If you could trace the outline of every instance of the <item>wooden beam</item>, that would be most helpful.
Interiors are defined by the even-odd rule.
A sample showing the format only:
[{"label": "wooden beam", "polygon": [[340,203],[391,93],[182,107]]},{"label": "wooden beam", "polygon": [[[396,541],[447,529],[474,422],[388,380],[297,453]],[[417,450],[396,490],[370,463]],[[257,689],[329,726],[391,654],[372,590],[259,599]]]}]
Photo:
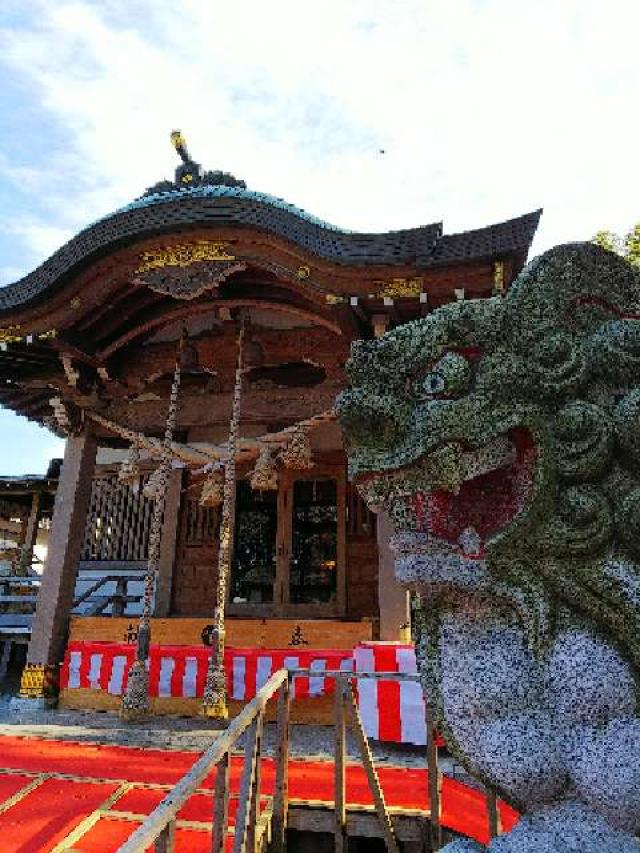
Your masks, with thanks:
[{"label": "wooden beam", "polygon": [[67,339],[61,336],[57,336],[51,339],[50,346],[58,353],[68,355],[73,359],[94,368],[98,367],[100,363],[95,357]]},{"label": "wooden beam", "polygon": [[304,309],[285,302],[277,302],[267,299],[238,299],[227,298],[202,302],[195,302],[180,307],[172,311],[163,311],[141,323],[123,334],[110,344],[99,351],[96,355],[101,361],[105,361],[116,352],[137,338],[154,333],[162,327],[178,322],[203,313],[210,313],[213,309],[224,307],[229,309],[248,308],[259,308],[263,310],[275,310],[313,322],[329,329],[338,335],[342,335],[340,324],[321,315],[310,309]]}]

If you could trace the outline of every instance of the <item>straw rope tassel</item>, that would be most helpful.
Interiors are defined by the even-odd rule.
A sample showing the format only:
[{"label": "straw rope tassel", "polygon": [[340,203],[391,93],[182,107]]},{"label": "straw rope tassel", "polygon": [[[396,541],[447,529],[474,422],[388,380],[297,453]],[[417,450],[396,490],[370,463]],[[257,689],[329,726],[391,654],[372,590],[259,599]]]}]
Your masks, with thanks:
[{"label": "straw rope tassel", "polygon": [[214,627],[211,657],[209,663],[203,697],[202,711],[205,716],[220,719],[226,719],[228,715],[226,685],[226,677],[224,665],[225,631],[225,607],[232,550],[233,529],[235,510],[235,471],[243,372],[243,349],[245,330],[245,317],[241,315],[238,339],[238,351],[233,400],[224,472],[224,480],[218,558],[218,574],[214,615]]},{"label": "straw rope tassel", "polygon": [[173,381],[170,394],[161,461],[157,474],[158,489],[154,505],[149,537],[147,570],[145,576],[141,615],[138,627],[135,659],[129,671],[126,691],[123,696],[120,712],[122,718],[128,720],[136,719],[149,713],[149,686],[148,663],[151,635],[151,617],[159,559],[161,531],[165,505],[167,482],[172,463],[172,442],[177,416],[178,395],[181,375],[181,362],[187,330],[183,330],[177,349]]}]

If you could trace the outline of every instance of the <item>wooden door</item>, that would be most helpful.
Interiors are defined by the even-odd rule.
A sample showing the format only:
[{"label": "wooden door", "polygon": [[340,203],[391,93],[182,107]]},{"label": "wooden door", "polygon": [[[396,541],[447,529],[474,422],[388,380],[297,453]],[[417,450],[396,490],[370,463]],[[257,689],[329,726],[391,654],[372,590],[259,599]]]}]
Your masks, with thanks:
[{"label": "wooden door", "polygon": [[247,480],[239,480],[237,484],[234,550],[230,580],[227,613],[239,615],[310,618],[343,616],[346,610],[345,573],[346,549],[345,545],[346,487],[344,465],[317,465],[308,472],[278,471],[278,492],[252,492]]},{"label": "wooden door", "polygon": [[277,591],[283,615],[302,617],[344,616],[346,602],[345,579],[345,472],[343,466],[317,465],[307,473],[284,471],[281,475],[279,501],[279,518],[277,574]]}]

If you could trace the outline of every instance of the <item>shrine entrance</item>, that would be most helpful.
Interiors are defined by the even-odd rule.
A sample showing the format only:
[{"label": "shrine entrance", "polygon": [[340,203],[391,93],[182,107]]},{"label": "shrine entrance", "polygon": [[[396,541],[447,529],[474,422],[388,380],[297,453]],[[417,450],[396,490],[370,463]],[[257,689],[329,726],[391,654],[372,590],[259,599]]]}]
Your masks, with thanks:
[{"label": "shrine entrance", "polygon": [[254,491],[246,480],[240,480],[237,485],[235,534],[228,611],[235,615],[310,617],[340,616],[345,614],[345,477],[342,466],[317,466],[306,475],[296,472],[281,472],[277,491]]}]

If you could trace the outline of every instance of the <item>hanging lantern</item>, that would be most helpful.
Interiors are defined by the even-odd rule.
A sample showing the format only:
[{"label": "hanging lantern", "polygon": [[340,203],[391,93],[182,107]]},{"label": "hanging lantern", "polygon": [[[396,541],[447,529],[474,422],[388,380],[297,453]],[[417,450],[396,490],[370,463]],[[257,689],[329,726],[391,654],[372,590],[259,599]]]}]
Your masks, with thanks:
[{"label": "hanging lantern", "polygon": [[311,446],[307,429],[299,424],[292,433],[290,440],[281,452],[280,458],[284,466],[289,469],[298,471],[307,470],[314,467]]},{"label": "hanging lantern", "polygon": [[164,491],[165,481],[165,472],[163,466],[159,466],[149,477],[143,488],[143,495],[148,499],[156,500],[161,497]]},{"label": "hanging lantern", "polygon": [[250,479],[250,484],[252,489],[260,491],[277,490],[277,479],[276,462],[271,450],[265,447],[261,450]]},{"label": "hanging lantern", "polygon": [[224,472],[222,466],[219,466],[209,473],[202,486],[201,494],[199,502],[200,506],[207,507],[217,507],[221,505],[223,501],[224,489]]},{"label": "hanging lantern", "polygon": [[140,460],[140,448],[135,442],[130,448],[118,471],[118,480],[120,483],[132,486],[137,486],[141,476],[139,464]]}]

